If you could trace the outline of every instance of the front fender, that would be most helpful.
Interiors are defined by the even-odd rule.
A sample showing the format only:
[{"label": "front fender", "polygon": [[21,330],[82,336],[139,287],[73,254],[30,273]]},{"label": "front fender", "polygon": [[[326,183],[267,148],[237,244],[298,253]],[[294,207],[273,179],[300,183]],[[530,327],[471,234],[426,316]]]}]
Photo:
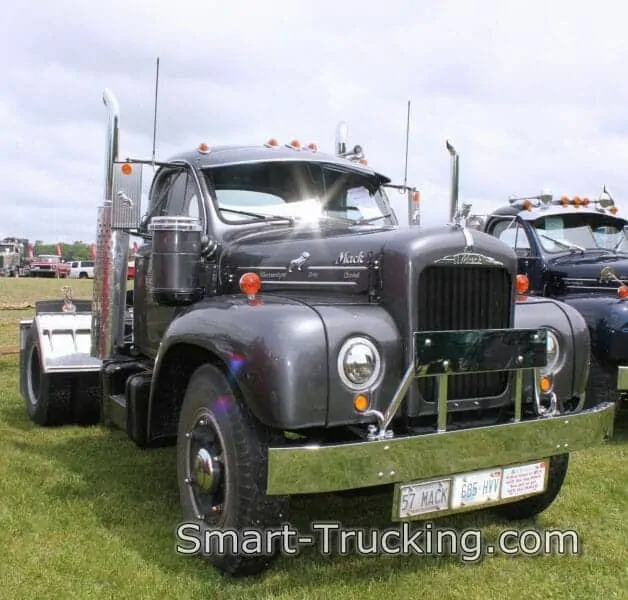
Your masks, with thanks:
[{"label": "front fender", "polygon": [[579,296],[571,297],[564,298],[565,303],[573,307],[582,314],[589,327],[591,339],[591,348],[594,356],[602,362],[625,363],[628,359],[628,302],[615,297],[605,296]]},{"label": "front fender", "polygon": [[170,324],[164,335],[156,358],[149,403],[152,412],[157,396],[156,390],[162,380],[163,370],[173,349],[183,344],[199,347],[217,357],[227,372],[231,381],[237,385],[252,413],[262,422],[272,427],[287,429],[325,425],[326,420],[329,378],[325,329],[319,315],[307,305],[285,298],[259,296],[262,304],[254,305],[241,296],[223,296],[202,301],[178,315]]},{"label": "front fender", "polygon": [[544,298],[528,297],[524,300],[517,301],[515,309],[515,327],[522,328],[548,327],[557,335],[563,357],[559,360],[558,368],[554,376],[554,390],[560,399],[567,400],[575,396],[581,396],[586,390],[589,368],[590,338],[588,326],[580,312],[566,304],[552,299]]}]

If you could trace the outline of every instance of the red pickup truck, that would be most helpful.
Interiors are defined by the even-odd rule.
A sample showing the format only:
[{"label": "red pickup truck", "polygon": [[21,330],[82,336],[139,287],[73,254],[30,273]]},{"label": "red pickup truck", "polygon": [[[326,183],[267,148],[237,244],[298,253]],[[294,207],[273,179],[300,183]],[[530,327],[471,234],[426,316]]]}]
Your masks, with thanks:
[{"label": "red pickup truck", "polygon": [[68,278],[71,270],[70,264],[62,261],[61,257],[54,255],[40,255],[32,259],[30,266],[30,276],[35,277],[39,276],[44,277],[53,277]]}]

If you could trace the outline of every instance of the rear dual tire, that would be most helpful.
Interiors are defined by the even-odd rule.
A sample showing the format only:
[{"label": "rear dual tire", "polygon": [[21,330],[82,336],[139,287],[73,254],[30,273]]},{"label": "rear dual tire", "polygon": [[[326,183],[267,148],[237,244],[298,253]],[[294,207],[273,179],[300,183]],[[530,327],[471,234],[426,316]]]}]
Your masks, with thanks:
[{"label": "rear dual tire", "polygon": [[74,383],[71,377],[61,374],[52,376],[43,370],[42,353],[34,323],[30,328],[25,347],[25,371],[24,375],[26,412],[30,420],[36,424],[43,427],[67,425],[71,424],[90,425],[98,423],[100,416],[100,408],[98,396],[86,390],[80,395],[75,393]]}]

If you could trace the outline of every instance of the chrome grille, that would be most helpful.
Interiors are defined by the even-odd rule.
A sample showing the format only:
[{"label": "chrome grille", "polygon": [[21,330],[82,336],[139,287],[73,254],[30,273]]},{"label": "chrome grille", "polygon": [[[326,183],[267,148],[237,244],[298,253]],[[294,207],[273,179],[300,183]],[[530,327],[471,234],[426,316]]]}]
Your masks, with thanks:
[{"label": "chrome grille", "polygon": [[[508,328],[510,324],[510,315],[513,289],[510,274],[506,269],[494,267],[445,265],[427,267],[420,275],[418,285],[418,329],[423,331]],[[449,383],[449,400],[457,400],[497,396],[505,391],[508,381],[508,373],[481,373],[477,374],[451,376]],[[434,401],[435,381],[432,377],[419,380],[419,389],[425,401]]]}]

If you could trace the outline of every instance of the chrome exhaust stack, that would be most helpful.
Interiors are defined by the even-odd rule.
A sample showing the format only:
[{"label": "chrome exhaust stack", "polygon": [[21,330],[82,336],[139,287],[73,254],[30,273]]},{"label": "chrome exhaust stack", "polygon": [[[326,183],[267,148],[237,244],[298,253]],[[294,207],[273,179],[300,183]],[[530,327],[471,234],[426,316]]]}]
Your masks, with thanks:
[{"label": "chrome exhaust stack", "polygon": [[108,112],[108,121],[106,137],[105,168],[105,193],[103,205],[98,208],[98,217],[92,310],[91,355],[102,360],[108,359],[124,341],[124,320],[126,304],[126,284],[130,234],[119,226],[114,196],[115,180],[114,168],[118,159],[119,141],[119,107],[117,99],[109,89],[104,89],[103,100]]},{"label": "chrome exhaust stack", "polygon": [[450,220],[454,221],[458,212],[459,194],[459,155],[449,140],[446,140],[446,147],[451,156],[451,187],[450,210]]}]

